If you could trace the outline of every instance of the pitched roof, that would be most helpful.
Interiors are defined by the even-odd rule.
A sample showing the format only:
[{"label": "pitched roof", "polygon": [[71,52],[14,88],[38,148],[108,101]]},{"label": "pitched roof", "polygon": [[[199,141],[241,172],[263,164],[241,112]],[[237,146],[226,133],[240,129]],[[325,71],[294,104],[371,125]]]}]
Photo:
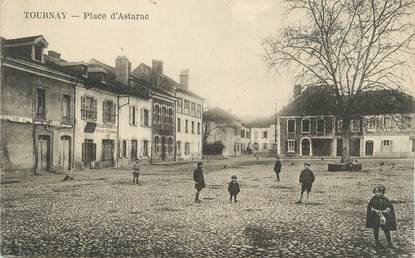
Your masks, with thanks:
[{"label": "pitched roof", "polygon": [[[399,90],[384,90],[365,91],[360,95],[356,101],[357,105],[354,108],[355,112],[361,115],[388,114],[395,113],[411,113],[415,112],[415,102],[414,97]],[[328,86],[313,86],[308,88],[298,96],[295,98],[278,113],[281,116],[297,115],[302,116],[325,115],[334,115],[340,113],[340,106],[336,104],[335,92],[333,88]]]},{"label": "pitched roof", "polygon": [[3,46],[7,47],[19,45],[28,45],[41,42],[42,43],[46,46],[48,46],[48,42],[46,40],[42,35],[37,35],[35,36],[26,37],[11,39],[6,39],[5,41],[5,45]]}]

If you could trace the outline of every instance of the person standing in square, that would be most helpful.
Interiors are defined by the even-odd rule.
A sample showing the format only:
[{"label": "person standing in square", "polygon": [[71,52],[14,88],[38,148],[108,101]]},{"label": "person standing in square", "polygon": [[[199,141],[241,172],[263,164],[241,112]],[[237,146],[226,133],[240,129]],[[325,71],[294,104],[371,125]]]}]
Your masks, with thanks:
[{"label": "person standing in square", "polygon": [[301,203],[303,199],[303,195],[306,190],[307,192],[307,204],[309,201],[309,193],[311,192],[312,186],[315,180],[315,177],[313,172],[310,168],[311,166],[308,162],[304,163],[304,168],[301,172],[299,179],[299,183],[302,185],[301,190],[300,200],[295,203]]},{"label": "person standing in square", "polygon": [[282,165],[279,157],[277,155],[277,159],[274,166],[274,172],[275,172],[277,177],[276,181],[279,182],[280,182],[280,180],[279,173],[280,175]]},{"label": "person standing in square", "polygon": [[195,202],[200,203],[199,195],[203,188],[205,188],[205,184],[203,172],[203,164],[202,162],[198,162],[197,164],[197,168],[194,170],[193,174],[193,178],[195,183],[195,187],[196,191]]},{"label": "person standing in square", "polygon": [[236,195],[240,192],[240,188],[239,183],[235,180],[237,180],[237,176],[232,174],[231,181],[228,186],[228,191],[230,195],[230,202],[232,202],[232,198],[234,198],[234,201],[237,202]]}]

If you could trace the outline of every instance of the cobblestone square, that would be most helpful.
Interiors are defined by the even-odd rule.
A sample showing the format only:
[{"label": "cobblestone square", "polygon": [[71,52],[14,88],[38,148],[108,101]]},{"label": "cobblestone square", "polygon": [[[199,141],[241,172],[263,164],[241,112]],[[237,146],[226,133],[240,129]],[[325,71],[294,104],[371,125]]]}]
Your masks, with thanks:
[{"label": "cobblestone square", "polygon": [[[103,170],[76,172],[72,181],[61,181],[65,176],[52,174],[22,178],[1,185],[1,255],[62,257],[73,256],[93,257],[97,256],[136,257],[273,257],[298,256],[306,257],[323,256],[350,257],[393,256],[410,257],[414,253],[413,160],[362,160],[364,172],[327,172],[327,160],[310,160],[316,179],[311,194],[311,204],[295,204],[299,197],[298,177],[303,165],[302,160],[282,160],[281,182],[276,182],[273,167],[273,159],[245,157],[204,162],[205,180],[208,187],[201,192],[201,203],[193,203],[195,191],[192,176],[195,164],[156,165],[143,167],[139,185],[132,184],[132,172],[128,170]],[[392,231],[392,239],[396,248],[376,251],[371,230],[365,228],[367,202],[371,198],[373,186],[380,183],[386,185],[386,195],[392,202],[396,210],[398,231]],[[230,203],[227,188],[231,175],[237,175],[241,188],[237,203]],[[385,237],[381,232],[381,241],[385,243]]]}]

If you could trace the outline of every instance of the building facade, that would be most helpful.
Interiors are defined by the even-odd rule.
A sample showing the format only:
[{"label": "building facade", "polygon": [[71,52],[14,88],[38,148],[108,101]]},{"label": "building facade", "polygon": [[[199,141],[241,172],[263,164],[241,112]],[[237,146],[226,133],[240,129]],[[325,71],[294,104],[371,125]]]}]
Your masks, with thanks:
[{"label": "building facade", "polygon": [[176,160],[196,160],[202,158],[202,109],[203,99],[189,90],[189,76],[188,71],[183,71],[180,75],[180,84],[176,88],[176,97],[177,101],[176,114]]},{"label": "building facade", "polygon": [[1,38],[2,51],[1,62],[1,166],[4,171],[10,170],[33,173],[40,173],[44,171],[64,171],[71,170],[74,165],[74,144],[73,140],[74,132],[74,113],[75,85],[81,85],[84,78],[84,70],[77,74],[74,69],[72,74],[65,73],[62,69],[57,69],[44,58],[44,49],[49,45],[42,36],[6,40]]},{"label": "building facade", "polygon": [[262,127],[260,128],[256,127],[252,127],[251,130],[251,142],[253,151],[256,152],[270,151],[272,147],[270,144],[270,127]]}]

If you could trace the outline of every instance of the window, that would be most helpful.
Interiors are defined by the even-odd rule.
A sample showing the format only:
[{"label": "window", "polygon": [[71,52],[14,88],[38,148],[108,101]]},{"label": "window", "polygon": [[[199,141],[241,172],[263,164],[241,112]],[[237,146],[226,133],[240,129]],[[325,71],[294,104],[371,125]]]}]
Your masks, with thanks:
[{"label": "window", "polygon": [[340,133],[343,131],[343,120],[341,119],[336,119],[336,130],[339,134]]},{"label": "window", "polygon": [[69,95],[64,94],[63,96],[62,103],[62,119],[64,122],[68,122],[68,123],[72,121],[71,103],[71,96]]},{"label": "window", "polygon": [[38,61],[42,61],[43,51],[44,48],[41,46],[35,45],[34,48],[34,59]]},{"label": "window", "polygon": [[122,146],[121,157],[127,157],[127,142],[126,140],[122,140]]},{"label": "window", "polygon": [[96,120],[97,116],[97,100],[91,97],[83,96],[81,98],[81,118],[84,119]]},{"label": "window", "polygon": [[142,112],[143,112],[143,116],[142,120],[143,124],[145,127],[149,127],[149,110],[145,109],[143,109]]},{"label": "window", "polygon": [[184,100],[184,114],[189,115],[190,113],[190,102],[188,100]]},{"label": "window", "polygon": [[154,114],[153,115],[154,119],[154,123],[157,124],[158,124],[160,120],[159,120],[160,118],[159,113],[160,115],[159,111],[160,113],[160,107],[158,105],[154,105],[154,112],[153,110]]},{"label": "window", "polygon": [[182,113],[183,111],[183,100],[182,98],[178,98],[177,101],[177,111],[178,113]]},{"label": "window", "polygon": [[173,140],[174,139],[170,138],[168,140],[168,153],[171,154],[173,153]]},{"label": "window", "polygon": [[392,140],[382,140],[381,149],[384,152],[391,152],[392,150]]},{"label": "window", "polygon": [[41,88],[37,88],[36,91],[36,117],[37,119],[46,120],[46,90]]},{"label": "window", "polygon": [[191,116],[196,116],[196,104],[192,102],[191,105]]},{"label": "window", "polygon": [[317,133],[324,133],[325,127],[325,120],[323,119],[317,119],[316,130]]},{"label": "window", "polygon": [[194,128],[194,121],[192,121],[191,124],[191,133],[194,134],[195,133]]},{"label": "window", "polygon": [[148,142],[149,141],[145,140],[144,139],[142,148],[143,154],[143,156],[148,156]]},{"label": "window", "polygon": [[185,133],[188,133],[188,120],[185,120]]},{"label": "window", "polygon": [[200,134],[200,122],[198,122],[197,125],[197,134]]},{"label": "window", "polygon": [[267,131],[263,131],[263,138],[268,138],[268,132]]},{"label": "window", "polygon": [[385,116],[384,119],[384,129],[392,129],[392,121],[391,117]]},{"label": "window", "polygon": [[237,127],[234,127],[234,134],[235,136],[239,135],[239,131]]},{"label": "window", "polygon": [[179,118],[177,118],[177,131],[180,132],[181,130],[181,119]]},{"label": "window", "polygon": [[186,142],[185,145],[185,155],[189,155],[190,153],[190,142]]},{"label": "window", "polygon": [[249,140],[250,136],[250,131],[247,131],[246,134],[246,138],[248,138]]},{"label": "window", "polygon": [[258,131],[254,131],[254,137],[255,139],[258,138]]},{"label": "window", "polygon": [[155,154],[158,154],[159,152],[159,138],[160,137],[156,136],[154,138],[155,152]]},{"label": "window", "polygon": [[288,140],[288,144],[287,144],[288,146],[287,151],[288,153],[292,153],[295,152],[295,145],[296,141],[294,140]]},{"label": "window", "polygon": [[129,124],[134,126],[138,125],[138,107],[134,106],[129,106]]},{"label": "window", "polygon": [[374,117],[370,117],[372,118],[369,118],[368,123],[368,130],[376,130],[376,120],[378,120]]},{"label": "window", "polygon": [[166,123],[167,121],[167,114],[166,110],[167,111],[166,107],[162,107],[161,118],[161,123]]},{"label": "window", "polygon": [[171,108],[169,108],[168,113],[168,123],[173,124],[173,109]]},{"label": "window", "polygon": [[176,149],[177,155],[181,155],[181,143],[182,142],[178,141],[176,143]]},{"label": "window", "polygon": [[245,138],[245,130],[243,129],[241,129],[241,138]]},{"label": "window", "polygon": [[267,150],[268,148],[268,147],[267,143],[263,143],[263,150]]},{"label": "window", "polygon": [[291,119],[287,120],[287,129],[288,133],[294,133],[295,131],[295,121],[294,119]]},{"label": "window", "polygon": [[352,130],[350,131],[355,132],[360,132],[360,120],[352,120]]},{"label": "window", "polygon": [[302,131],[303,133],[307,133],[310,132],[310,121],[309,119],[306,119],[302,120]]},{"label": "window", "polygon": [[197,104],[196,116],[200,118],[201,116],[201,105],[199,104]]},{"label": "window", "polygon": [[107,100],[103,102],[103,123],[115,123],[115,116],[116,118],[115,109],[116,109],[115,104],[113,101]]}]

